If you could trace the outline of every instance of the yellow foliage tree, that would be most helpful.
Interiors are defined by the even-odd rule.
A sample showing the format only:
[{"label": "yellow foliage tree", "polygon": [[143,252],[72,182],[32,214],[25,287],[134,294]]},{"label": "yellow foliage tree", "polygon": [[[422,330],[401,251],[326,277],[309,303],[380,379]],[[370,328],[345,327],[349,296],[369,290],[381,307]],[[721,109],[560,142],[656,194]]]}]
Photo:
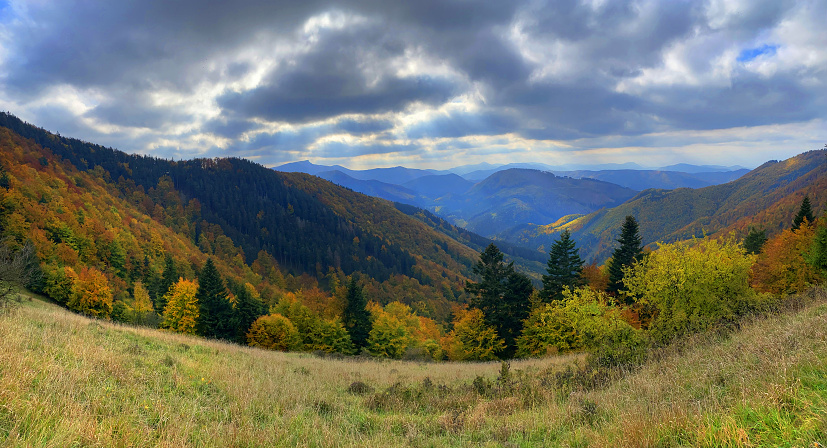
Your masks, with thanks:
[{"label": "yellow foliage tree", "polygon": [[483,313],[478,309],[472,308],[470,309],[461,309],[455,312],[454,328],[443,340],[443,346],[450,359],[461,361],[466,360],[470,361],[475,360],[484,361],[497,359],[497,355],[505,348],[505,343],[497,334],[493,327],[486,325]]},{"label": "yellow foliage tree", "polygon": [[154,312],[154,308],[148,292],[141,281],[136,281],[133,287],[133,300],[132,311],[134,315],[134,321],[137,323],[144,323],[150,315]]},{"label": "yellow foliage tree", "polygon": [[601,345],[631,342],[637,343],[639,337],[638,332],[622,319],[618,308],[610,305],[611,299],[605,292],[596,290],[590,287],[581,287],[573,290],[565,288],[563,292],[564,299],[554,304],[542,304],[533,310],[524,323],[522,335],[517,340],[518,348],[517,355],[521,357],[535,357],[578,350],[595,350]]},{"label": "yellow foliage tree", "polygon": [[746,254],[742,246],[733,240],[720,241],[715,239],[707,238],[660,245],[658,249],[628,269],[624,277],[626,292],[637,298],[642,305],[650,307],[654,314],[650,329],[654,339],[664,342],[682,334],[703,331],[715,324],[733,320],[747,312],[760,306],[765,297],[756,295],[749,285],[749,274],[755,256]]},{"label": "yellow foliage tree", "polygon": [[67,303],[68,307],[73,310],[93,317],[102,318],[108,317],[112,311],[112,292],[108,281],[105,275],[96,269],[91,267],[82,269],[78,276],[78,281],[75,286],[75,292]]},{"label": "yellow foliage tree", "polygon": [[259,318],[253,323],[247,335],[248,343],[250,346],[282,351],[295,350],[300,348],[302,344],[300,336],[298,331],[289,319],[279,314],[271,314]]},{"label": "yellow foliage tree", "polygon": [[196,334],[196,323],[199,316],[199,306],[196,294],[198,287],[197,282],[179,278],[178,282],[176,282],[165,296],[166,307],[164,311],[164,320],[161,326],[176,332],[187,334]]}]

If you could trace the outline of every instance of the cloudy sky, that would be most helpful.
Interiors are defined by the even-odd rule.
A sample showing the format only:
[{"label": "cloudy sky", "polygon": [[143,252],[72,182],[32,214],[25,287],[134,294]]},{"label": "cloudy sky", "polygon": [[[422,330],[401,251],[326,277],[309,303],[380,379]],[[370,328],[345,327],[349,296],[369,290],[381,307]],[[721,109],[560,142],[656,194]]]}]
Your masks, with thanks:
[{"label": "cloudy sky", "polygon": [[146,1],[0,0],[0,108],[51,131],[128,151],[170,158],[241,156],[269,166],[300,160],[359,168],[399,165],[436,168],[475,163],[541,162],[549,164],[627,162],[656,166],[679,162],[752,166],[825,146],[827,136],[827,1],[760,0],[662,1],[549,1],[383,0],[206,2],[202,0]]}]

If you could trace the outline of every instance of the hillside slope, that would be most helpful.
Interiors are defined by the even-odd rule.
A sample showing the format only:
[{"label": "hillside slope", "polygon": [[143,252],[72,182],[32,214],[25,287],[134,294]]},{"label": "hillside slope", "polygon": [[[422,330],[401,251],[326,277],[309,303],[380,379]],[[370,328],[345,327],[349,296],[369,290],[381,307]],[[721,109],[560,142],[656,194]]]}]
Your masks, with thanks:
[{"label": "hillside slope", "polygon": [[498,363],[437,363],[425,365],[401,361],[339,360],[265,351],[159,331],[117,325],[85,318],[37,300],[25,303],[17,313],[0,316],[0,440],[4,446],[339,446],[463,446],[495,443],[506,446],[814,446],[827,440],[827,305],[823,296],[799,310],[745,323],[731,336],[702,336],[660,353],[660,357],[615,383],[592,391],[565,387],[566,368],[579,360],[575,356],[513,361],[504,378]]},{"label": "hillside slope", "polygon": [[[25,166],[27,170],[44,171],[41,159],[98,178],[104,192],[122,198],[139,212],[172,229],[209,255],[224,253],[239,266],[249,265],[266,251],[288,272],[298,276],[305,274],[321,280],[331,268],[347,275],[358,271],[381,283],[393,279],[396,284],[406,283],[420,292],[415,295],[432,301],[443,318],[449,311],[448,301],[462,296],[464,284],[478,253],[397,210],[392,203],[363,195],[304,174],[279,173],[243,159],[201,159],[176,162],[135,155],[56,135],[27,124],[8,114],[0,114],[0,125],[14,130],[6,133],[11,140],[21,141],[14,133],[32,140],[20,144],[28,148],[28,154],[6,161],[7,166]],[[401,297],[374,297],[377,301],[405,300]],[[83,193],[84,185],[74,185],[68,192]],[[3,153],[17,154],[7,149]]]},{"label": "hillside slope", "polygon": [[581,247],[586,259],[604,260],[610,255],[614,242],[625,216],[632,215],[638,220],[644,245],[658,241],[669,242],[698,236],[726,234],[734,230],[738,236],[744,236],[749,225],[763,227],[771,234],[789,227],[803,197],[808,194],[816,213],[821,213],[827,203],[827,150],[814,150],[783,161],[770,161],[732,182],[698,189],[646,190],[619,206],[601,210],[567,221],[545,226],[523,226],[501,235],[504,239],[534,247],[544,244],[550,234],[564,228],[570,229]]}]

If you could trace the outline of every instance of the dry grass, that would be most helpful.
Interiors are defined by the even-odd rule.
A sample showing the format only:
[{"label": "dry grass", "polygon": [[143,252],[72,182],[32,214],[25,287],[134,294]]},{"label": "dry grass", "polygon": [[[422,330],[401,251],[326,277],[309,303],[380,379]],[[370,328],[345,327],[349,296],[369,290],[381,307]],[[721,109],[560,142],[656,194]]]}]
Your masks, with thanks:
[{"label": "dry grass", "polygon": [[[827,446],[827,300],[822,296],[802,310],[753,321],[731,336],[700,336],[602,390],[572,392],[555,387],[554,374],[581,360],[573,356],[511,362],[510,373],[503,379],[500,363],[425,363],[390,361],[320,359],[311,355],[270,352],[152,330],[90,320],[35,300],[0,318],[0,445],[12,446],[660,446],[814,446],[815,441]],[[370,391],[348,391],[357,380],[369,386]]]}]

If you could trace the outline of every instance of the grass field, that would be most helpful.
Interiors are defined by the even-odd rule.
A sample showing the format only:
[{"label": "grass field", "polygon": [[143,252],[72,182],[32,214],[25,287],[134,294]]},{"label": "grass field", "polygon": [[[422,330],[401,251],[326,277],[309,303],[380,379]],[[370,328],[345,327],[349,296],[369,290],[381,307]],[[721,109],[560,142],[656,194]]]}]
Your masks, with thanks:
[{"label": "grass field", "polygon": [[283,354],[84,318],[37,299],[25,302],[11,313],[0,316],[0,446],[509,446],[719,446],[816,447],[827,444],[827,294],[818,290],[802,308],[747,322],[736,333],[699,336],[658,353],[648,364],[603,388],[588,390],[565,386],[565,368],[583,362],[577,355],[511,362],[509,370],[498,363],[430,363],[321,358],[308,354]]}]

